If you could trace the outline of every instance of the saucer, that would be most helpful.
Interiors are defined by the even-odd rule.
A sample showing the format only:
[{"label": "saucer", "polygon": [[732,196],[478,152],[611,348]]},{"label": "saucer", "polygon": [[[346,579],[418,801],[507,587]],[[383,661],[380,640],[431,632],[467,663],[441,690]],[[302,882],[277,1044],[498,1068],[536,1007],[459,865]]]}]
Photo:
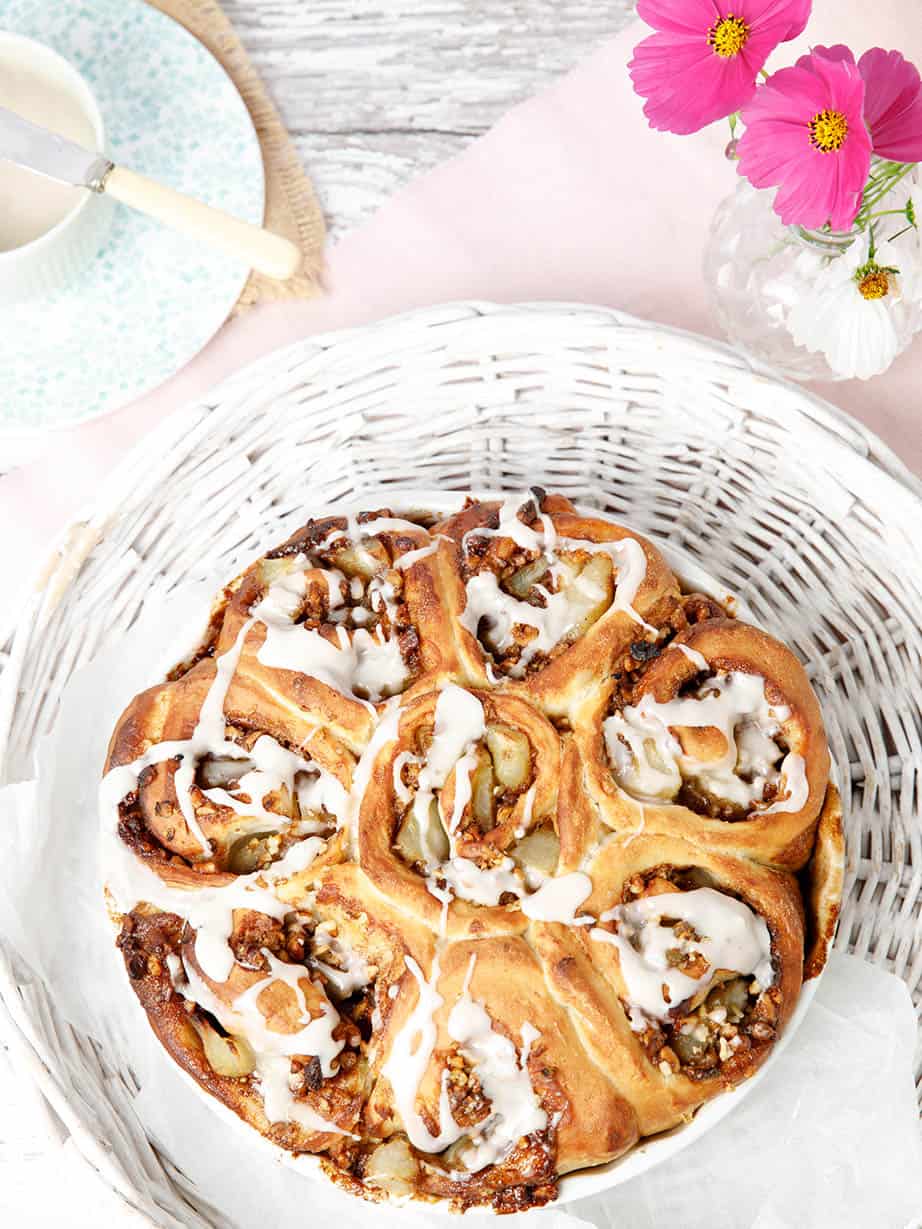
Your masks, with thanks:
[{"label": "saucer", "polygon": [[[0,398],[0,471],[29,459],[49,430],[70,427],[118,409],[163,382],[196,355],[228,317],[248,277],[248,268],[119,204],[106,245],[77,283],[44,299],[4,310],[0,335],[0,369],[3,373],[3,394]],[[253,223],[263,222],[264,172],[258,138],[243,100],[222,67],[192,34],[142,0],[56,0],[52,6],[29,0],[0,0],[0,29],[34,38],[61,54],[84,76],[102,110],[112,159]]]}]

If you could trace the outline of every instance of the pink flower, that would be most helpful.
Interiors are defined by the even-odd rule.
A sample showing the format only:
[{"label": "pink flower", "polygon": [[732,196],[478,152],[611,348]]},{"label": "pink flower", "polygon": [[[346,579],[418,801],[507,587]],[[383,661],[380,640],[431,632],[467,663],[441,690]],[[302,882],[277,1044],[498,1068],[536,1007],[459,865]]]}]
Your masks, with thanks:
[{"label": "pink flower", "polygon": [[772,51],[781,43],[797,37],[803,30],[811,12],[812,0],[638,0],[637,14],[658,32],[638,44],[629,68],[636,92],[647,100],[643,110],[652,128],[683,134],[691,133],[740,109],[754,94],[757,76]]},{"label": "pink flower", "polygon": [[[879,157],[901,163],[922,162],[922,80],[917,69],[898,52],[874,48],[863,55],[856,66],[865,84],[864,120],[871,134],[873,150]],[[828,48],[816,48],[828,57],[855,64],[854,56],[850,49],[841,44]]]},{"label": "pink flower", "polygon": [[820,47],[811,54],[801,57],[795,66],[775,72],[741,111],[746,130],[738,145],[739,170],[756,188],[779,187],[773,206],[784,223],[816,228],[829,223],[834,230],[849,230],[859,211],[870,167],[871,140],[864,122],[865,84],[855,62]]}]

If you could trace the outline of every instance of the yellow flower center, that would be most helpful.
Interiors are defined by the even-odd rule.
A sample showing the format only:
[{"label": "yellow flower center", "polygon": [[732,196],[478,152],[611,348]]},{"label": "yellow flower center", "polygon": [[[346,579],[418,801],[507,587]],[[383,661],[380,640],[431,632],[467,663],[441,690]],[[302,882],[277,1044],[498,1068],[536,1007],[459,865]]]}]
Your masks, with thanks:
[{"label": "yellow flower center", "polygon": [[810,121],[809,126],[811,144],[818,150],[823,153],[838,151],[844,143],[849,131],[847,119],[843,113],[827,109],[817,113]]},{"label": "yellow flower center", "polygon": [[889,294],[890,286],[887,272],[876,267],[864,275],[858,283],[859,292],[866,300],[873,301],[883,299]]},{"label": "yellow flower center", "polygon": [[710,28],[708,35],[708,43],[720,58],[732,58],[740,53],[748,41],[750,34],[749,25],[741,18],[729,14]]}]

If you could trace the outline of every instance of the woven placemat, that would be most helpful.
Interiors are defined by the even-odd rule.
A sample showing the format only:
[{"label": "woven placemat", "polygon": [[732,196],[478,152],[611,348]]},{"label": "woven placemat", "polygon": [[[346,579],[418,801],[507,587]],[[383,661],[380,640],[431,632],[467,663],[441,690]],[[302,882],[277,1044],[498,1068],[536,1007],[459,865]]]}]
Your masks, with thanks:
[{"label": "woven placemat", "polygon": [[188,29],[219,61],[238,89],[248,108],[261,144],[266,182],[265,226],[297,243],[304,253],[304,271],[285,282],[278,282],[254,272],[250,276],[233,311],[234,315],[261,302],[309,298],[319,294],[325,227],[323,216],[312,184],[302,167],[292,141],[232,25],[217,0],[147,0],[150,4]]}]

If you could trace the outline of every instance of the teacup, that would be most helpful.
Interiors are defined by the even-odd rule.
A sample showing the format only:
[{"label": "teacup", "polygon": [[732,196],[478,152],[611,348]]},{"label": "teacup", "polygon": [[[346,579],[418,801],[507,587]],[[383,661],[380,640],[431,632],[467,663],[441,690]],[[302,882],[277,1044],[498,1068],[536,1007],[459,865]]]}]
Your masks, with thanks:
[{"label": "teacup", "polygon": [[[75,281],[99,253],[111,224],[114,203],[83,188],[64,185],[3,160],[0,147],[0,307],[50,295]],[[105,128],[99,107],[86,81],[67,60],[43,44],[20,35],[0,32],[0,104],[34,122],[93,150],[105,151]]]}]

